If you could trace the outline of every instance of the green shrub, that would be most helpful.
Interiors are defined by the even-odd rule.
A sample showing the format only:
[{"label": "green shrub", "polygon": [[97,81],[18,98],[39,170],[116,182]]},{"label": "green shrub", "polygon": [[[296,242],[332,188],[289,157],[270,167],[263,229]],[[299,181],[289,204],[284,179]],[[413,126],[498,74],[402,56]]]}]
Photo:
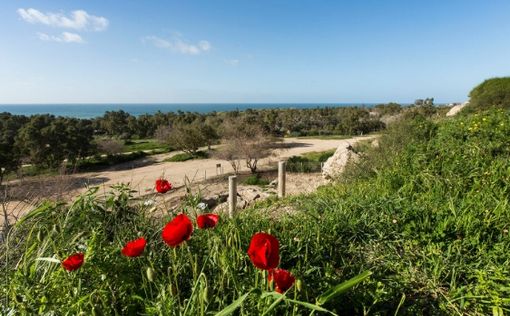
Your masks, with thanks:
[{"label": "green shrub", "polygon": [[248,185],[255,185],[264,186],[269,184],[270,182],[270,181],[266,179],[261,177],[259,174],[254,174],[256,175],[251,175],[244,179],[244,183]]},{"label": "green shrub", "polygon": [[304,173],[319,172],[321,171],[322,163],[324,162],[335,153],[335,149],[322,152],[314,152],[306,153],[300,156],[294,156],[290,157],[287,161],[286,170],[290,172],[300,172]]},{"label": "green shrub", "polygon": [[75,167],[80,171],[84,171],[97,170],[102,168],[137,160],[145,157],[149,155],[142,151],[132,152],[128,154],[121,154],[102,156],[97,155],[93,157],[81,160],[78,160],[75,166],[68,166],[71,167]]},{"label": "green shrub", "polygon": [[194,155],[187,153],[180,153],[176,154],[171,157],[164,160],[164,161],[169,162],[181,162],[194,159],[205,159],[209,157],[209,153],[202,151],[197,151]]},{"label": "green shrub", "polygon": [[504,77],[500,78],[494,78],[486,80],[477,86],[471,91],[469,95],[470,99],[469,103],[469,107],[476,110],[487,109],[491,107],[510,108],[510,77]]}]

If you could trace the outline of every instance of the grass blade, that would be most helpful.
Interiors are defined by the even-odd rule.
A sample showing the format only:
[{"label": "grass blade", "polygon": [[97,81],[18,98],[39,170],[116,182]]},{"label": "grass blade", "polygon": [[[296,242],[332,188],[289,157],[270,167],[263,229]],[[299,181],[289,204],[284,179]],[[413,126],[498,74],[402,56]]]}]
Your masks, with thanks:
[{"label": "grass blade", "polygon": [[317,305],[322,305],[334,298],[344,293],[348,290],[361,282],[370,276],[373,273],[370,271],[365,271],[359,275],[331,288],[317,298]]}]

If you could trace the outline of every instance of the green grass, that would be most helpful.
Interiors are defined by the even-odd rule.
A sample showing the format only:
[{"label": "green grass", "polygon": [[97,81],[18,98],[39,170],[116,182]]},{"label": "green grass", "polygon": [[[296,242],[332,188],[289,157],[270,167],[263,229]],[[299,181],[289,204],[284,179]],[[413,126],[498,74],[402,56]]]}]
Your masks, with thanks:
[{"label": "green grass", "polygon": [[335,153],[336,149],[332,149],[330,150],[318,152],[310,152],[302,154],[301,157],[309,161],[324,162]]},{"label": "green grass", "polygon": [[163,144],[154,139],[141,139],[139,140],[134,140],[126,141],[123,147],[122,152],[127,152],[148,151],[156,151],[159,153],[170,151],[168,145]]},{"label": "green grass", "polygon": [[181,162],[189,160],[198,159],[205,159],[209,157],[209,153],[202,151],[198,151],[193,155],[189,153],[179,153],[172,156],[163,160],[166,162]]},{"label": "green grass", "polygon": [[[0,283],[5,313],[30,314],[80,314],[209,315],[219,311],[238,315],[309,315],[312,309],[324,308],[340,315],[499,315],[510,312],[510,260],[508,254],[510,247],[510,145],[510,111],[495,110],[434,123],[419,117],[389,129],[381,138],[379,148],[365,147],[359,162],[348,167],[348,176],[341,182],[323,187],[313,194],[264,201],[230,219],[223,215],[218,226],[212,230],[195,230],[190,240],[179,248],[171,249],[161,241],[161,227],[178,212],[185,212],[195,219],[199,198],[190,195],[176,211],[169,211],[171,205],[158,205],[163,218],[154,217],[142,200],[130,197],[128,187],[118,187],[115,195],[100,197],[93,191],[79,198],[69,205],[46,203],[28,215],[12,231],[2,249],[0,261],[3,265],[7,282]],[[265,274],[254,268],[246,253],[252,234],[260,231],[272,233],[280,242],[281,267],[292,271],[298,281],[283,297],[272,292]],[[37,258],[63,258],[78,250],[86,252],[86,263],[75,273],[65,272],[59,264]],[[141,235],[149,241],[143,257],[128,259],[119,254],[122,244]],[[345,293],[336,285],[368,271],[372,273]],[[149,268],[156,272],[149,277],[146,272]]]}]

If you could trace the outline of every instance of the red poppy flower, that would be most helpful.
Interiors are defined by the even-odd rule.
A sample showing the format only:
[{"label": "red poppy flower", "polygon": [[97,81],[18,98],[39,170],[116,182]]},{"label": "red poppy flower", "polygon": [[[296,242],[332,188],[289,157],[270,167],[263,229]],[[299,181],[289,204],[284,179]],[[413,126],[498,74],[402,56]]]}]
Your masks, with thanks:
[{"label": "red poppy flower", "polygon": [[279,243],[277,239],[273,236],[269,234],[265,233],[257,233],[252,237],[248,251],[248,254],[252,262],[257,268],[265,270],[273,269],[277,267],[279,263]]},{"label": "red poppy flower", "polygon": [[159,179],[157,180],[156,181],[156,191],[160,193],[165,193],[173,188],[170,182],[164,179]]},{"label": "red poppy flower", "polygon": [[146,240],[142,237],[135,240],[127,242],[123,249],[120,251],[126,256],[131,257],[135,257],[140,256],[143,252],[146,245]]},{"label": "red poppy flower", "polygon": [[219,220],[219,215],[214,214],[210,213],[212,214],[207,214],[199,215],[197,219],[197,224],[199,228],[204,229],[211,228],[215,227],[217,223]]},{"label": "red poppy flower", "polygon": [[162,231],[162,237],[165,242],[171,247],[175,247],[179,245],[183,242],[189,239],[193,230],[192,224],[189,218],[185,214],[181,214],[176,216],[173,220],[166,224]]},{"label": "red poppy flower", "polygon": [[269,271],[268,277],[268,281],[271,282],[274,280],[275,287],[275,291],[279,293],[282,293],[286,291],[293,285],[295,281],[295,277],[288,271],[283,269],[273,269]]},{"label": "red poppy flower", "polygon": [[84,262],[84,254],[82,253],[75,253],[64,260],[62,261],[62,265],[65,269],[69,271],[73,271],[79,269],[82,265]]}]

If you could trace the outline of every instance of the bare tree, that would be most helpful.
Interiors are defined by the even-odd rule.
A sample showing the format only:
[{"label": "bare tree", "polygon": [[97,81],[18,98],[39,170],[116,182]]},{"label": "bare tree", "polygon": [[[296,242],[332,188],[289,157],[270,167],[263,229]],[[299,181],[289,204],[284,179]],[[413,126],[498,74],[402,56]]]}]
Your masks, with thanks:
[{"label": "bare tree", "polygon": [[114,155],[118,154],[123,151],[122,150],[123,145],[118,141],[113,139],[102,139],[97,141],[97,145],[100,152],[109,155]]},{"label": "bare tree", "polygon": [[227,160],[231,165],[236,175],[237,173],[238,175],[240,168],[241,156],[239,151],[235,142],[231,141],[229,141],[224,144],[224,145],[219,151],[215,152],[214,156],[218,159]]},{"label": "bare tree", "polygon": [[238,161],[244,160],[245,163],[252,173],[256,173],[259,160],[269,156],[271,152],[271,146],[273,141],[269,134],[263,130],[261,126],[255,123],[229,121],[224,124],[223,136],[224,146],[219,150],[218,157],[222,157],[230,162],[236,172],[239,170],[234,167],[235,162],[239,165]]}]

